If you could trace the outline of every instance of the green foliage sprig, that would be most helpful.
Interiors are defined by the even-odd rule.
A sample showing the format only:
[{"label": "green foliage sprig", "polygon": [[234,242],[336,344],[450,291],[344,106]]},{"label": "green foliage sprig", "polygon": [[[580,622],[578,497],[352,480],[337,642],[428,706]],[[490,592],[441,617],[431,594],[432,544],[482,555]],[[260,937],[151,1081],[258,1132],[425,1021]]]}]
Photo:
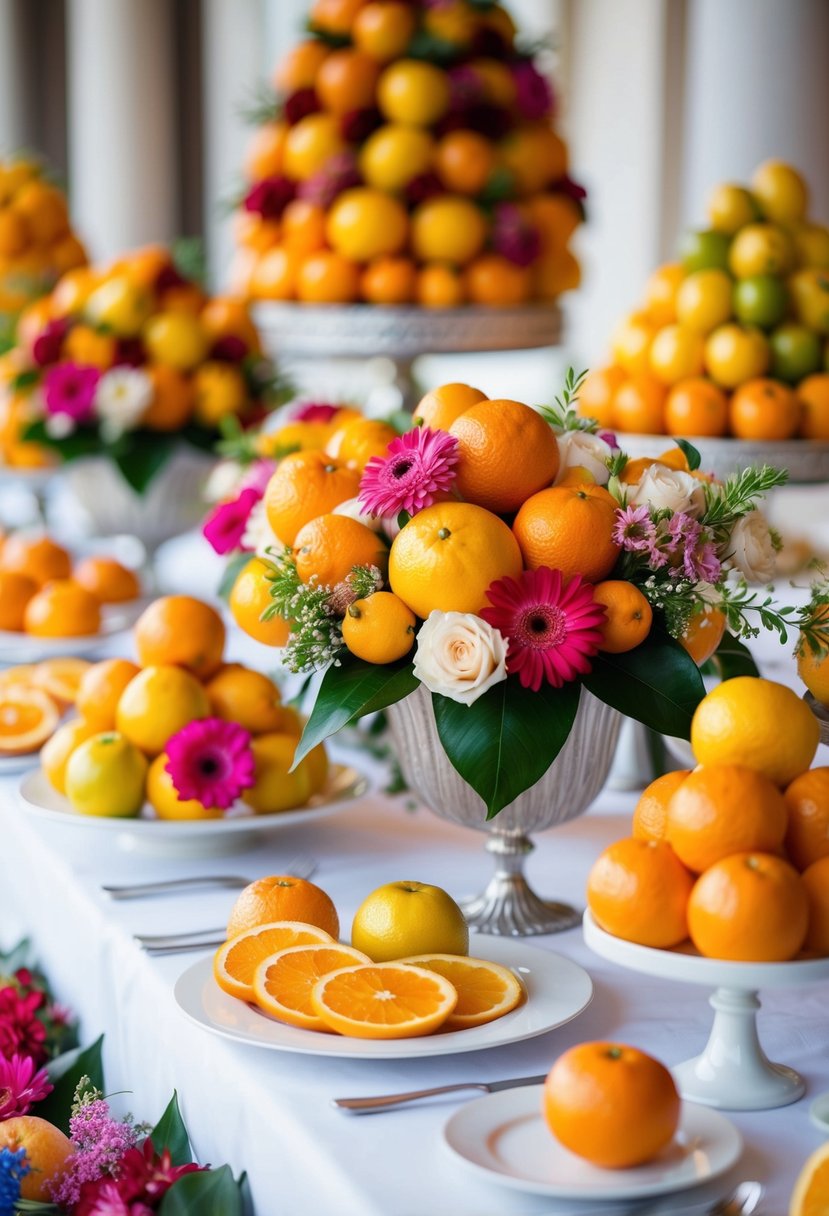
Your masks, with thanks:
[{"label": "green foliage sprig", "polygon": [[588,368],[577,374],[572,366],[567,369],[561,394],[556,396],[552,406],[540,406],[539,411],[548,423],[558,431],[584,431],[595,433],[598,429],[598,424],[595,419],[580,416],[575,409],[579,392],[588,374]]}]

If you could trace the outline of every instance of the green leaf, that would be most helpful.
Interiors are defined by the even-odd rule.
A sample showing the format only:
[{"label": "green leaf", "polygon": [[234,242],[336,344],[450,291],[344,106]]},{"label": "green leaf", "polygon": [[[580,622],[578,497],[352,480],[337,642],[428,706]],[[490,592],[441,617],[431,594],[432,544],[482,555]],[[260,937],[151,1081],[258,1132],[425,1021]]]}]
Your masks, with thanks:
[{"label": "green leaf", "polygon": [[105,1087],[102,1057],[103,1035],[90,1046],[84,1049],[79,1048],[61,1055],[47,1065],[47,1072],[54,1089],[37,1107],[38,1116],[52,1122],[68,1135],[72,1104],[78,1083],[83,1076],[89,1076],[93,1086],[103,1092]]},{"label": "green leaf", "polygon": [[309,718],[297,747],[293,768],[318,744],[341,729],[368,714],[383,709],[407,696],[418,687],[411,660],[405,659],[392,664],[381,665],[371,664],[350,655],[344,655],[340,667],[331,666],[326,671]]},{"label": "green leaf", "polygon": [[143,494],[153,479],[169,461],[178,443],[178,437],[174,435],[164,435],[142,431],[136,431],[124,436],[112,450],[112,458],[126,481],[137,494]]},{"label": "green leaf", "polygon": [[67,462],[89,456],[104,454],[106,450],[97,432],[90,428],[79,428],[72,434],[61,439],[55,439],[47,433],[44,421],[40,420],[30,424],[24,429],[23,436],[24,440],[37,442],[59,453],[63,461]]},{"label": "green leaf", "polygon": [[622,654],[601,654],[592,659],[593,671],[583,679],[585,687],[598,698],[627,716],[636,719],[657,732],[689,739],[692,714],[706,693],[699,668],[679,643],[667,636],[652,633],[641,646]]},{"label": "green leaf", "polygon": [[686,440],[681,438],[675,438],[674,441],[684,454],[687,460],[689,468],[692,471],[699,469],[701,462],[701,456],[699,451],[690,443]]},{"label": "green leaf", "polygon": [[723,636],[713,658],[714,664],[722,679],[726,680],[741,676],[760,676],[760,672],[748,647],[736,637],[726,631]]},{"label": "green leaf", "polygon": [[571,682],[558,690],[545,683],[537,693],[523,688],[516,678],[497,683],[468,707],[435,693],[432,698],[438,732],[443,748],[456,771],[484,799],[489,820],[541,778],[553,762],[570,733],[579,704],[580,684]]},{"label": "green leaf", "polygon": [[235,1180],[229,1166],[225,1165],[218,1169],[195,1172],[182,1176],[164,1195],[159,1210],[160,1216],[245,1216],[244,1200],[241,1184]]},{"label": "green leaf", "polygon": [[26,1214],[29,1216],[52,1216],[52,1214],[59,1214],[61,1210],[55,1204],[33,1200],[21,1199],[16,1202],[14,1209],[14,1213]]},{"label": "green leaf", "polygon": [[251,559],[252,555],[249,551],[232,554],[225,567],[218,588],[217,593],[220,598],[226,601],[229,597],[238,576]]},{"label": "green leaf", "polygon": [[181,1115],[175,1090],[167,1107],[156,1125],[149,1134],[155,1149],[159,1153],[166,1148],[169,1152],[174,1165],[190,1164],[194,1159],[191,1151],[189,1137]]}]

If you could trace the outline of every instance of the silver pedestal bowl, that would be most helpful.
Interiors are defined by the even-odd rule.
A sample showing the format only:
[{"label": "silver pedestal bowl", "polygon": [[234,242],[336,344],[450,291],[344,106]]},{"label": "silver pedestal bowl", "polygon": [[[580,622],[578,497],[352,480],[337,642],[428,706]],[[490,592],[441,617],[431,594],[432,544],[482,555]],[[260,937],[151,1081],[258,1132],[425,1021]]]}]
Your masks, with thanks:
[{"label": "silver pedestal bowl", "polygon": [[542,899],[530,888],[524,873],[525,860],[534,847],[529,834],[563,823],[583,813],[602,789],[610,769],[622,719],[619,714],[583,689],[573,728],[561,751],[542,778],[487,823],[485,803],[451,765],[439,741],[430,694],[422,687],[387,710],[396,753],[406,781],[429,808],[442,818],[487,833],[486,849],[495,860],[495,873],[482,894],[460,903],[471,930],[489,934],[519,936],[555,933],[572,927],[581,921],[581,912],[559,901]]}]

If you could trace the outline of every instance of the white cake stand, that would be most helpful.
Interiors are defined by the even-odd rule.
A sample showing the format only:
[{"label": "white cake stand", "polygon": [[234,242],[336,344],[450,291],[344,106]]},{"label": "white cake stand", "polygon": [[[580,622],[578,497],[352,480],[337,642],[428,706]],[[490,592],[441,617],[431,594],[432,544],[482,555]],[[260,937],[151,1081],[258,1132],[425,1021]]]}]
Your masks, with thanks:
[{"label": "white cake stand", "polygon": [[761,1110],[790,1104],[802,1096],[806,1087],[804,1079],[793,1068],[769,1061],[762,1048],[757,1031],[758,989],[779,988],[829,980],[829,958],[776,963],[731,962],[700,957],[690,945],[668,951],[641,946],[613,936],[600,929],[589,910],[584,915],[583,927],[585,942],[597,955],[636,971],[670,980],[703,985],[715,989],[709,1001],[715,1012],[710,1036],[703,1053],[671,1069],[683,1098],[725,1110]]}]

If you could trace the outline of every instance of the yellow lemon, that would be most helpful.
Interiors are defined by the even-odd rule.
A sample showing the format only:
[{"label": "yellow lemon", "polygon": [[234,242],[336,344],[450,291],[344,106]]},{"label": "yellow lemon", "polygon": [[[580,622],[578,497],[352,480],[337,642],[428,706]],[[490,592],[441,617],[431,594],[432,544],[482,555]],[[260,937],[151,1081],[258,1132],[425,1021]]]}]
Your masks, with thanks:
[{"label": "yellow lemon", "polygon": [[352,927],[351,944],[377,962],[387,962],[413,955],[430,954],[467,955],[469,946],[468,926],[460,908],[448,893],[440,887],[415,881],[398,881],[389,883],[375,890],[362,902],[355,915]]},{"label": "yellow lemon", "polygon": [[150,360],[184,371],[191,370],[205,359],[209,348],[209,340],[203,325],[198,317],[186,312],[176,311],[161,312],[150,318],[143,330],[143,338]]},{"label": "yellow lemon", "polygon": [[379,109],[390,122],[427,127],[438,121],[448,108],[450,101],[450,88],[447,74],[436,66],[422,60],[403,59],[394,63],[383,72],[378,83],[377,94]]},{"label": "yellow lemon", "polygon": [[195,401],[194,417],[197,422],[208,428],[217,428],[225,416],[242,414],[248,403],[248,393],[245,379],[238,367],[231,364],[214,361],[208,361],[198,368],[193,378]]},{"label": "yellow lemon", "polygon": [[255,737],[251,743],[255,762],[255,781],[253,786],[243,792],[241,799],[258,814],[268,814],[297,808],[306,803],[312,792],[311,770],[307,758],[291,773],[297,742],[296,734],[281,732],[272,732]]},{"label": "yellow lemon", "polygon": [[192,721],[210,716],[209,698],[204,689],[194,676],[179,667],[160,665],[147,667],[127,685],[119,700],[116,713],[117,729],[146,754],[153,756],[163,752],[170,737]]},{"label": "yellow lemon", "polygon": [[81,743],[72,753],[66,766],[65,781],[65,793],[72,807],[81,814],[100,817],[133,817],[138,815],[144,800],[147,761],[138,748],[120,732],[106,732],[94,736]]},{"label": "yellow lemon", "polygon": [[166,753],[161,753],[152,762],[147,773],[146,796],[160,819],[175,820],[193,820],[221,818],[224,812],[219,808],[208,808],[196,799],[184,800],[180,798],[170,774],[166,769],[168,758]]},{"label": "yellow lemon", "polygon": [[152,310],[152,299],[149,293],[125,275],[117,275],[106,280],[92,291],[86,300],[84,312],[88,320],[120,337],[134,337],[139,334]]},{"label": "yellow lemon", "polygon": [[82,717],[76,717],[62,724],[43,746],[40,753],[41,766],[52,787],[61,794],[65,794],[65,781],[67,764],[74,751],[81,743],[90,738],[99,731],[99,727],[92,724]]}]

